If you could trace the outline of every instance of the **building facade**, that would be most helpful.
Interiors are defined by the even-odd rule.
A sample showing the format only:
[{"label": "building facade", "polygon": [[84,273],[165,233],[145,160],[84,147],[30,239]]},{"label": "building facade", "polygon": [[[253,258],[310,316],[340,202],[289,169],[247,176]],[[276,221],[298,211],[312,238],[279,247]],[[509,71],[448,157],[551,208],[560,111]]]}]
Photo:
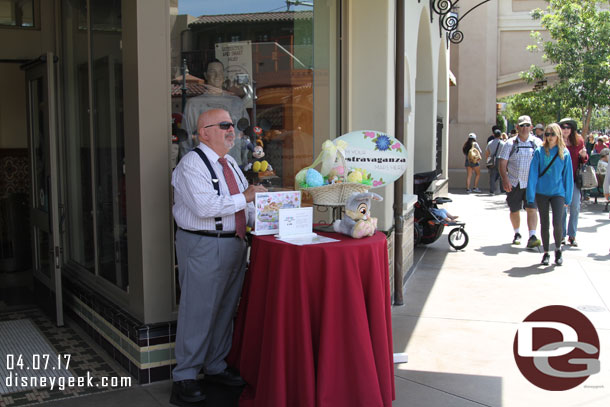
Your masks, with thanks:
[{"label": "building facade", "polygon": [[[542,60],[541,53],[532,53],[527,50],[527,46],[534,43],[529,34],[533,31],[541,31],[543,38],[547,37],[539,22],[531,18],[531,11],[536,8],[546,9],[548,2],[541,0],[499,0],[488,2],[474,10],[464,18],[460,25],[460,29],[465,34],[462,43],[451,45],[451,70],[457,78],[457,86],[451,89],[449,164],[449,175],[451,179],[451,187],[465,187],[466,174],[462,146],[471,131],[478,135],[477,140],[483,150],[486,146],[486,139],[492,134],[491,127],[496,124],[496,101],[502,97],[533,90],[534,84],[528,84],[519,77],[520,73],[529,69],[533,63],[544,69],[551,81],[555,75],[552,65]],[[468,0],[459,2],[460,12],[465,13],[481,1]],[[479,186],[485,190],[488,186],[487,170],[482,168]]]},{"label": "building facade", "polygon": [[[195,17],[179,16],[175,0],[76,0],[32,1],[1,0],[0,82],[5,90],[0,98],[0,153],[2,176],[2,270],[31,275],[32,287],[19,287],[54,312],[58,325],[67,311],[142,383],[170,378],[179,294],[174,257],[171,178],[172,79],[179,73],[180,60],[189,53],[203,55],[217,45],[249,41],[253,64],[250,78],[256,82],[257,99],[244,102],[250,121],[266,118],[270,125],[264,136],[284,186],[289,187],[293,172],[312,162],[324,141],[358,129],[375,129],[400,137],[407,149],[409,165],[398,190],[394,184],[377,190],[385,199],[372,210],[379,219],[379,229],[387,233],[392,274],[406,275],[411,265],[413,248],[413,174],[435,170],[440,174],[432,189],[446,189],[448,176],[449,54],[447,38],[428,2],[341,0],[317,1],[309,9],[285,11],[274,24],[267,20],[252,25],[249,32],[237,32],[224,17],[212,31],[226,33],[221,39],[207,34],[196,34],[197,19],[212,19],[212,13]],[[237,2],[232,14],[257,16],[245,7],[249,1]],[[401,293],[403,278],[399,278],[396,291]]]}]

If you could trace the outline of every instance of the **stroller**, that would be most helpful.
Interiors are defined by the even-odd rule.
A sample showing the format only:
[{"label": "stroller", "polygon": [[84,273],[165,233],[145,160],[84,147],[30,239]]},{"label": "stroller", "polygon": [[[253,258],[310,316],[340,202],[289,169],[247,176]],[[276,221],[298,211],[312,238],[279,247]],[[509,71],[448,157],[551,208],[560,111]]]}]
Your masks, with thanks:
[{"label": "stroller", "polygon": [[451,222],[447,222],[435,215],[431,209],[448,202],[452,202],[451,198],[441,197],[433,198],[433,193],[427,191],[430,185],[437,177],[437,171],[414,174],[414,192],[418,197],[418,201],[415,205],[414,216],[414,244],[429,244],[438,240],[443,233],[445,226],[456,226],[449,232],[448,239],[450,246],[456,250],[462,250],[468,245],[469,239],[465,229],[465,223],[456,221]]}]

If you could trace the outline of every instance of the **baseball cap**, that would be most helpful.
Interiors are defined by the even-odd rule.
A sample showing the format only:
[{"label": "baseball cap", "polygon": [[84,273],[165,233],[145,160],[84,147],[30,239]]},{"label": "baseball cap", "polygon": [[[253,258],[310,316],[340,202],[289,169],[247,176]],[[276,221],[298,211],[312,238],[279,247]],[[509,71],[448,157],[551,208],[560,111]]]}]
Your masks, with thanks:
[{"label": "baseball cap", "polygon": [[469,134],[468,138],[471,139],[476,139],[476,137],[477,137],[475,133],[469,133]]},{"label": "baseball cap", "polygon": [[501,130],[497,129],[493,131],[495,137],[496,136],[501,136],[501,132],[502,134]]},{"label": "baseball cap", "polygon": [[525,115],[518,117],[518,125],[529,124],[530,126],[532,122],[530,117],[526,115]]},{"label": "baseball cap", "polygon": [[535,129],[539,129],[544,130],[544,128],[543,124],[540,123],[538,124],[533,128]]}]

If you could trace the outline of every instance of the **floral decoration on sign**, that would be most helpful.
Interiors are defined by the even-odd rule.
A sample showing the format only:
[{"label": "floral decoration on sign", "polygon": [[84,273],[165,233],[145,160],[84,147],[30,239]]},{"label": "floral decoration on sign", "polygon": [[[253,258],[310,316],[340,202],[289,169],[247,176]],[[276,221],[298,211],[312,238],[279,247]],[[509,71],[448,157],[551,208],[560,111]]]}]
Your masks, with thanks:
[{"label": "floral decoration on sign", "polygon": [[397,140],[390,137],[382,133],[378,133],[367,131],[368,132],[363,132],[365,140],[369,138],[371,139],[371,142],[375,144],[375,150],[380,151],[395,150],[402,153],[401,144]]}]

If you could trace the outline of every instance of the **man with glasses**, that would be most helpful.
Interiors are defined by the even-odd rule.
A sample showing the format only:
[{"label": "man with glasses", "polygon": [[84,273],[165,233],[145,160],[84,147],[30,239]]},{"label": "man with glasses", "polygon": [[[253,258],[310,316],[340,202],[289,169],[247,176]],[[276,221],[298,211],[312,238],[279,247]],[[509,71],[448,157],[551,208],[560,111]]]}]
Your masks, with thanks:
[{"label": "man with glasses", "polygon": [[531,134],[532,123],[529,116],[523,115],[518,118],[518,135],[509,139],[502,148],[498,156],[498,167],[504,189],[507,193],[507,202],[510,212],[510,218],[514,231],[513,245],[521,245],[520,222],[520,211],[523,207],[526,211],[529,236],[527,247],[532,248],[540,246],[541,242],[536,236],[536,232],[538,220],[536,203],[527,203],[526,190],[528,182],[530,164],[536,148],[542,145],[541,140]]},{"label": "man with glasses", "polygon": [[170,402],[174,404],[198,403],[206,399],[196,378],[202,369],[206,381],[232,386],[241,386],[245,384],[238,373],[227,367],[225,359],[231,347],[232,321],[241,290],[246,264],[246,251],[245,232],[247,221],[253,222],[255,193],[267,191],[264,187],[250,185],[234,159],[228,154],[235,141],[235,128],[228,111],[220,109],[214,109],[200,114],[197,126],[200,144],[192,151],[185,155],[173,172],[174,202],[173,213],[178,229],[176,233],[176,251],[179,269],[179,280],[181,292],[176,339],[175,355],[177,364],[173,371],[173,384]]}]

